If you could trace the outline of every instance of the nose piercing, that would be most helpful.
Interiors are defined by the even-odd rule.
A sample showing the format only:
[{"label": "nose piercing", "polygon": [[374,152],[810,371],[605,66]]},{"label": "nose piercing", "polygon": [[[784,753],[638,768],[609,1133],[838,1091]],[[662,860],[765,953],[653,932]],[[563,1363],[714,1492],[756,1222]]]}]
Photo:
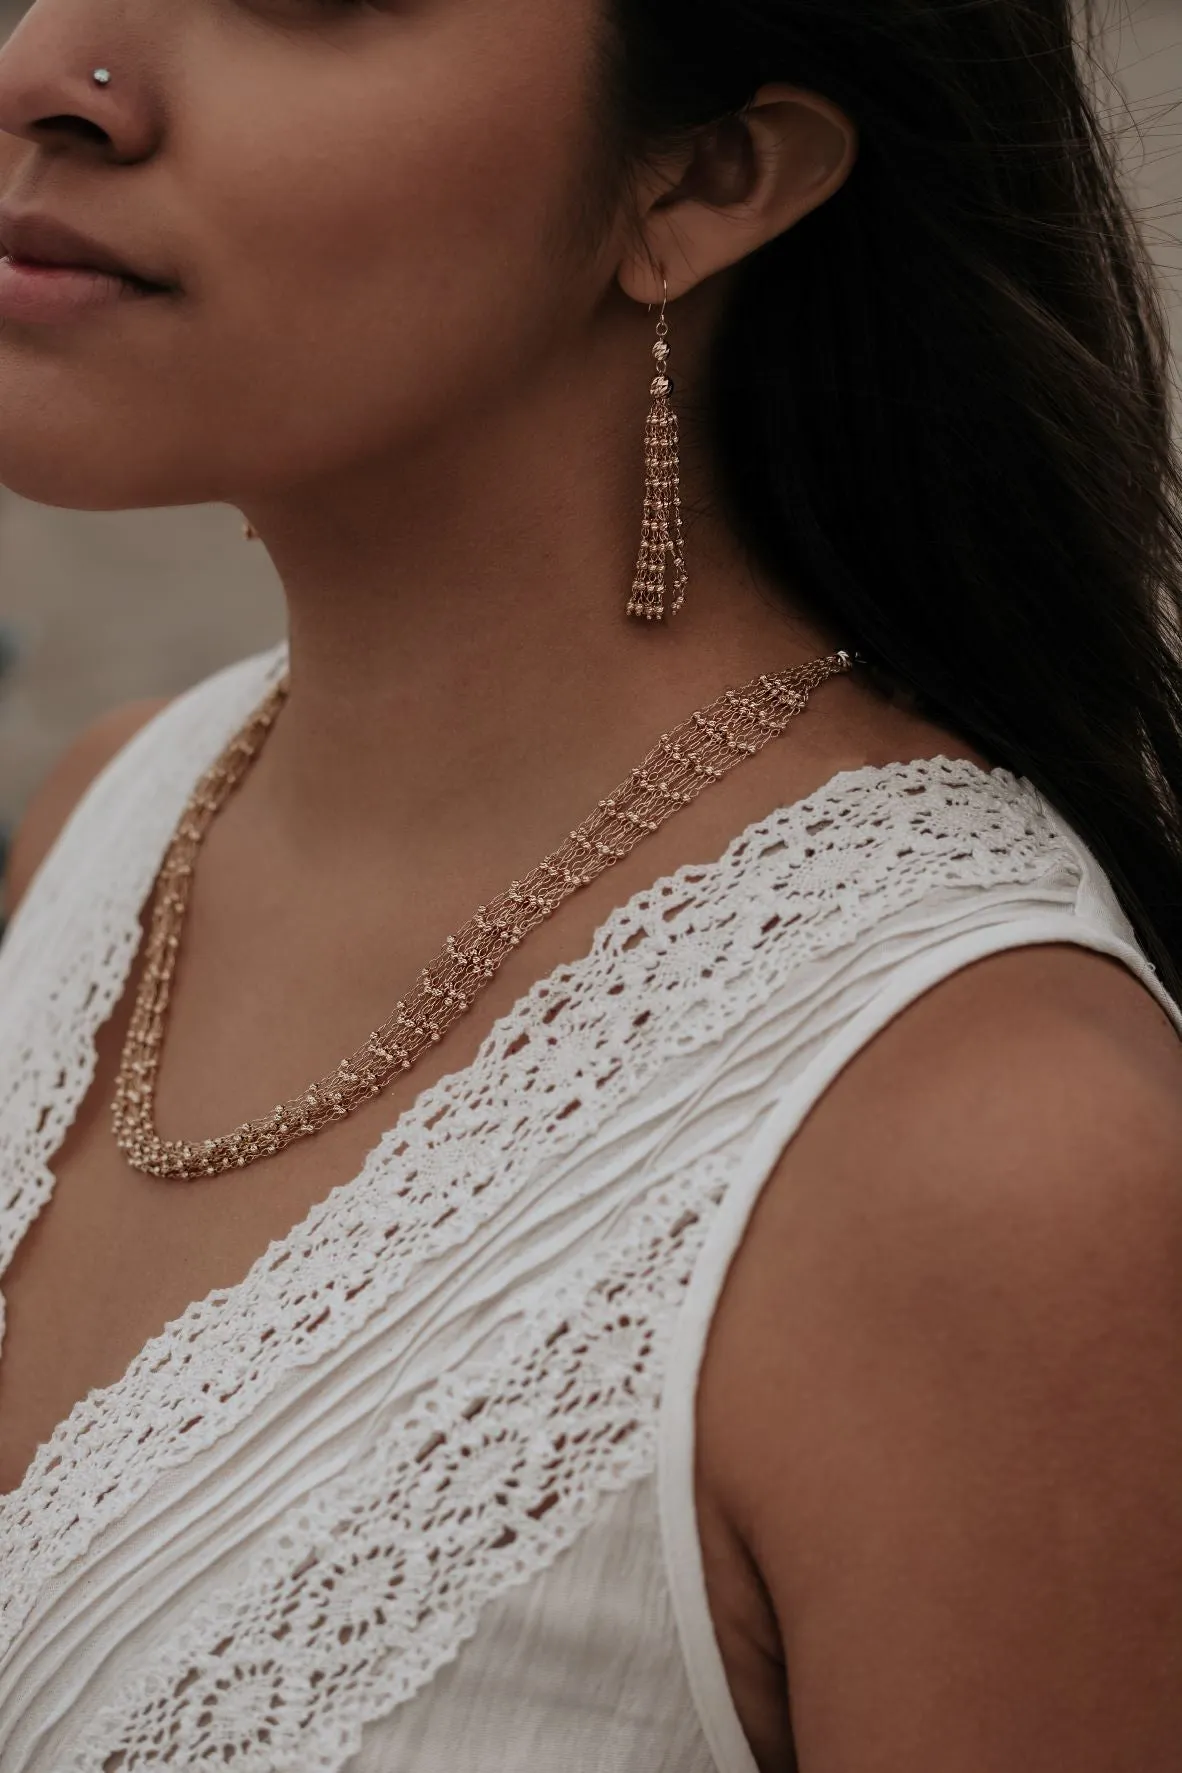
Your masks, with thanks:
[{"label": "nose piercing", "polygon": [[92,79],[97,86],[104,87],[110,84],[112,76],[109,70],[104,67],[93,69]]}]

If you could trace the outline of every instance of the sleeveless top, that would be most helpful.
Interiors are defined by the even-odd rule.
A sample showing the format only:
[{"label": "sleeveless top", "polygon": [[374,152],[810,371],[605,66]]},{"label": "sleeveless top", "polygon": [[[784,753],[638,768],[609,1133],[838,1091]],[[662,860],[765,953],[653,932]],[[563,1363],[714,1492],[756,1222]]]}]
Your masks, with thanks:
[{"label": "sleeveless top", "polygon": [[[694,1394],[712,1309],[759,1192],[803,1118],[848,1061],[909,1002],[978,957],[1030,943],[1069,942],[1121,960],[1182,1027],[1093,856],[1025,778],[940,757],[848,772],[741,833],[720,860],[682,868],[614,911],[583,958],[537,983],[491,1031],[472,1064],[426,1089],[371,1150],[363,1168],[264,1253],[242,1283],[199,1300],[144,1347],[119,1381],[84,1398],[40,1450],[19,1490],[0,1500],[0,1773],[107,1773],[220,1766],[265,1773],[755,1773],[709,1617],[693,1504]],[[187,793],[283,666],[281,649],[223,671],[169,707],[112,762],[71,817],[0,950],[0,1268],[52,1191],[51,1160],[94,1075],[94,1034],[121,997],[140,940],[139,917]]]}]

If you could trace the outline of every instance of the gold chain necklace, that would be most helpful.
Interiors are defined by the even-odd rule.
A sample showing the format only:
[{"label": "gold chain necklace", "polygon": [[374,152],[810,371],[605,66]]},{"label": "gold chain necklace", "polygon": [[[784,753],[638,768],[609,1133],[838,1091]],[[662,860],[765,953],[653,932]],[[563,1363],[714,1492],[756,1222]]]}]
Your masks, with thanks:
[{"label": "gold chain necklace", "polygon": [[248,1121],[229,1134],[202,1141],[164,1141],[155,1130],[156,1095],[171,995],[198,854],[215,817],[249,772],[288,695],[287,680],[278,684],[199,782],[180,820],[163,863],[154,899],[144,966],[118,1073],[113,1106],[114,1137],[133,1168],[160,1179],[195,1180],[252,1164],[348,1115],[413,1066],[467,1011],[512,951],[569,897],[618,862],[711,784],[784,732],[821,684],[853,667],[851,655],[840,652],[726,692],[663,737],[630,776],[528,876],[485,905],[452,937],[383,1024],[337,1070],[261,1118]]}]

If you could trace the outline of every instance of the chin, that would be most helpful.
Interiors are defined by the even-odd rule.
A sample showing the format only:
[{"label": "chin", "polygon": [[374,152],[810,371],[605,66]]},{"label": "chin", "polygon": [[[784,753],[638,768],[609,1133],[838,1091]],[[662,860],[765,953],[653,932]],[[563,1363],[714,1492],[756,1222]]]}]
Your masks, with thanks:
[{"label": "chin", "polygon": [[121,447],[124,442],[118,435],[77,434],[64,427],[33,427],[7,426],[0,410],[0,485],[17,495],[47,506],[84,511],[103,511],[205,502],[205,490],[187,484],[185,475],[172,472],[159,451],[147,451],[141,442]]},{"label": "chin", "polygon": [[154,482],[142,482],[135,478],[92,474],[80,466],[76,471],[64,470],[60,461],[55,464],[14,460],[7,451],[0,451],[0,486],[26,499],[46,506],[79,511],[113,511],[202,502],[196,498],[174,497],[165,492]]},{"label": "chin", "polygon": [[80,364],[11,349],[11,342],[0,337],[0,486],[38,503],[69,509],[102,511],[203,501],[206,492],[188,471],[194,452],[183,419],[183,399],[170,407],[161,403],[161,388],[167,397],[168,376],[153,377],[148,399],[135,399],[135,384],[112,376],[89,375]]}]

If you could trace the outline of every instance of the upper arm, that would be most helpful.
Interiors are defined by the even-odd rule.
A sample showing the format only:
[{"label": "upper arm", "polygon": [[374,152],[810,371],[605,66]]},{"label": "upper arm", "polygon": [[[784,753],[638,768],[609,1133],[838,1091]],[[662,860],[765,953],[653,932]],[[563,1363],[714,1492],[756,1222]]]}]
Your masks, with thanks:
[{"label": "upper arm", "polygon": [[802,1773],[1172,1773],[1182,1756],[1182,1045],[1142,989],[1107,961],[1062,948],[984,961],[905,1013],[838,1079],[793,1143],[760,1203],[720,1304],[701,1392],[708,1474],[764,1579],[785,1652]]},{"label": "upper arm", "polygon": [[125,744],[166,704],[158,700],[143,700],[118,708],[94,723],[71,745],[32,798],[17,831],[10,850],[4,880],[5,911],[11,915],[74,808],[97,775]]}]

